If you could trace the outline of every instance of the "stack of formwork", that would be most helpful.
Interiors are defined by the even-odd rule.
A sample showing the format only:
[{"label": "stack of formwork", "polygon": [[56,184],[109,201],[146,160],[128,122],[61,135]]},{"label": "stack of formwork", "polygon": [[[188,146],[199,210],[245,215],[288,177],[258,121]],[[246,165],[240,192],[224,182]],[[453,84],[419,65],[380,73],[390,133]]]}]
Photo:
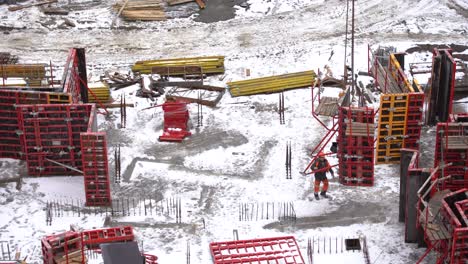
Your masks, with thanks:
[{"label": "stack of formwork", "polygon": [[119,227],[112,227],[108,228],[100,229],[89,230],[81,232],[81,235],[83,246],[86,246],[87,248],[94,249],[99,248],[99,245],[105,243],[111,243],[132,241],[135,239],[132,226],[121,226]]},{"label": "stack of formwork", "polygon": [[89,206],[107,206],[111,205],[111,198],[109,177],[108,168],[107,148],[106,139],[106,134],[97,132],[96,133],[90,132],[85,133],[81,133],[80,139],[81,141],[81,146],[83,167],[83,172],[85,185],[86,205]]},{"label": "stack of formwork", "polygon": [[91,103],[104,103],[109,101],[110,99],[110,89],[108,84],[101,82],[97,83],[92,83],[88,84],[88,102]]},{"label": "stack of formwork", "polygon": [[339,160],[339,175],[340,183],[353,186],[373,186],[374,182],[374,109],[366,107],[361,108],[339,107],[338,136],[337,138],[338,148],[337,156]]},{"label": "stack of formwork", "polygon": [[16,83],[11,85],[16,86],[20,86],[39,87],[42,85],[42,81],[46,79],[46,70],[47,64],[4,64],[0,66],[0,75],[3,79],[3,86],[6,86],[5,81],[9,78],[20,78],[24,80],[24,83]]},{"label": "stack of formwork", "polygon": [[114,9],[121,12],[121,16],[126,20],[156,21],[166,20],[166,15],[164,9],[163,4],[161,0],[124,0],[126,1],[119,2],[114,5]]},{"label": "stack of formwork", "polygon": [[191,135],[188,126],[189,115],[187,107],[187,103],[178,101],[166,101],[162,106],[164,113],[164,123],[163,134],[159,138],[159,140],[164,141],[175,141],[180,142],[186,137]]},{"label": "stack of formwork", "polygon": [[207,56],[205,57],[176,58],[174,59],[164,59],[141,61],[137,61],[132,67],[132,72],[139,72],[143,74],[152,74],[152,67],[159,66],[163,67],[166,66],[201,66],[203,74],[220,74],[224,73],[224,56]]},{"label": "stack of formwork", "polygon": [[85,263],[86,261],[84,257],[83,246],[81,242],[81,238],[80,233],[72,231],[68,231],[63,233],[44,237],[41,241],[41,245],[44,264],[60,264]]},{"label": "stack of formwork", "polygon": [[245,96],[257,94],[268,93],[280,92],[291,89],[302,88],[312,86],[316,79],[316,75],[314,71],[306,71],[302,72],[298,72],[274,76],[265,77],[247,80],[232,82],[227,83],[230,92],[232,97],[241,96]]},{"label": "stack of formwork", "polygon": [[442,189],[449,189],[453,191],[458,190],[461,188],[468,188],[468,122],[447,122],[445,123],[438,123],[437,128],[435,153],[434,166],[451,163],[451,166],[447,166],[442,169],[443,176],[451,176],[451,178],[443,182],[439,187]]},{"label": "stack of formwork", "polygon": [[400,160],[400,149],[404,147],[404,142],[406,129],[407,119],[408,94],[386,94],[381,96],[379,116],[378,127],[378,134],[376,150],[376,163],[398,163]]}]

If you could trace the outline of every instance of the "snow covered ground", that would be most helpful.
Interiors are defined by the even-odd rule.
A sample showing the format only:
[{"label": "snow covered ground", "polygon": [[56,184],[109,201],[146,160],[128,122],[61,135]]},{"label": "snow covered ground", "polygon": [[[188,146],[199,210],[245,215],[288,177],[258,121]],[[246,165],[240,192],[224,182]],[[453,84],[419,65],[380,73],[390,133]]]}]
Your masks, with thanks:
[{"label": "snow covered ground", "polygon": [[[280,125],[277,110],[279,97],[275,94],[233,98],[227,92],[215,109],[204,107],[204,127],[196,128],[196,105],[189,105],[193,135],[180,144],[158,142],[157,137],[161,134],[163,118],[161,109],[141,110],[153,103],[163,103],[161,98],[154,102],[135,97],[136,87],[128,87],[112,94],[117,101],[123,94],[137,106],[127,109],[127,129],[118,129],[119,111],[113,110],[109,118],[99,117],[100,130],[109,134],[109,154],[119,143],[122,147],[123,182],[112,186],[115,198],[139,197],[149,194],[164,198],[177,197],[182,201],[182,223],[178,224],[172,216],[129,216],[112,218],[111,224],[134,223],[138,240],[144,242],[145,251],[157,255],[162,263],[186,263],[187,241],[191,245],[191,263],[212,263],[209,248],[209,242],[233,240],[233,229],[238,231],[240,239],[248,239],[291,235],[295,236],[305,259],[308,238],[352,238],[366,236],[372,263],[415,263],[425,250],[404,242],[404,226],[398,222],[399,166],[376,166],[374,187],[348,187],[339,185],[336,180],[331,180],[330,188],[331,200],[309,201],[311,177],[300,174],[310,161],[310,152],[325,132],[311,116],[311,101],[309,88],[285,92],[286,124]],[[317,70],[329,64],[336,78],[340,77],[344,60],[344,43],[346,2],[339,0],[249,0],[249,9],[236,7],[236,19],[207,24],[194,22],[192,18],[174,19],[163,22],[117,22],[120,28],[109,29],[113,18],[108,1],[79,1],[75,3],[87,3],[91,8],[78,8],[67,16],[77,24],[74,28],[61,28],[62,16],[52,19],[33,8],[12,13],[0,5],[0,26],[3,32],[0,50],[18,55],[23,62],[51,62],[63,66],[69,47],[85,47],[89,72],[94,80],[106,70],[115,69],[128,71],[131,64],[138,60],[187,56],[226,55],[226,76],[222,82],[217,75],[206,80],[212,85],[224,86],[226,81],[246,79],[245,70],[250,69],[252,78],[312,69]],[[401,0],[397,1],[364,0],[356,2],[356,69],[367,71],[367,46],[391,45],[402,51],[419,44],[451,44],[468,45],[467,1],[461,0]],[[50,178],[25,178],[20,191],[13,182],[0,187],[0,238],[18,246],[31,263],[41,263],[40,238],[47,234],[67,230],[72,223],[86,229],[104,226],[105,217],[91,214],[79,217],[69,214],[53,219],[53,226],[46,226],[44,208],[47,201],[58,199],[84,199],[82,177],[54,177]],[[272,202],[276,204],[293,203],[297,218],[295,223],[270,218],[239,222],[239,205],[245,203],[254,206]],[[363,263],[363,259],[350,253],[325,254],[314,254],[314,263]],[[292,180],[285,178],[285,150],[287,140],[292,142]],[[7,160],[2,170],[15,175],[19,170],[20,164]],[[416,54],[408,60],[424,58],[427,54]],[[110,156],[111,173],[114,164]],[[67,1],[58,1],[65,6]]]}]

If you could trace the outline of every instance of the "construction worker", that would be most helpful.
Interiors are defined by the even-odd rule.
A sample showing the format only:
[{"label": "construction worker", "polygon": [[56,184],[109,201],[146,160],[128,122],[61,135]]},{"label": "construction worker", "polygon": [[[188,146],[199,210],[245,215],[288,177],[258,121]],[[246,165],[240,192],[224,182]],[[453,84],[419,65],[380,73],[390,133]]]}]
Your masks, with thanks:
[{"label": "construction worker", "polygon": [[334,173],[328,161],[325,157],[325,154],[321,151],[318,155],[319,158],[316,160],[313,166],[313,171],[315,171],[314,194],[316,200],[319,200],[319,196],[318,194],[320,187],[320,183],[323,182],[323,186],[320,195],[326,198],[328,197],[326,193],[328,189],[328,180],[326,176],[326,174],[327,170],[334,178]]}]

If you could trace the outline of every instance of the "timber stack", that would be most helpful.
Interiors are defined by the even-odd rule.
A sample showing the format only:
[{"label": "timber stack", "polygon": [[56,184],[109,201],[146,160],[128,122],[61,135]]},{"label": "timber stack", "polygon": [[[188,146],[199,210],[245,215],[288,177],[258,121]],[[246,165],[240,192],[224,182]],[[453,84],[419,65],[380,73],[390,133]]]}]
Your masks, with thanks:
[{"label": "timber stack", "polygon": [[162,21],[167,19],[162,0],[126,0],[128,1],[119,2],[114,5],[114,9],[118,11],[121,10],[121,15],[125,20],[129,20],[154,21]]}]

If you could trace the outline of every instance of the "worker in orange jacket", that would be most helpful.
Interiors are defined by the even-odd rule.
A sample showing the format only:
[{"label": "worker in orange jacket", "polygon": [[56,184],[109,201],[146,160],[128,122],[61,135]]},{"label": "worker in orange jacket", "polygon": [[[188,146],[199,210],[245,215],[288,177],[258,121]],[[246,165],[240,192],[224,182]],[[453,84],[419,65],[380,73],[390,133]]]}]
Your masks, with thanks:
[{"label": "worker in orange jacket", "polygon": [[313,166],[313,171],[315,171],[314,194],[316,200],[319,200],[319,196],[318,194],[320,187],[320,183],[323,182],[323,186],[320,195],[326,198],[328,197],[326,193],[328,189],[328,180],[326,176],[326,174],[327,170],[334,178],[334,173],[328,161],[325,157],[325,155],[322,151],[318,155],[319,158],[316,160]]}]

